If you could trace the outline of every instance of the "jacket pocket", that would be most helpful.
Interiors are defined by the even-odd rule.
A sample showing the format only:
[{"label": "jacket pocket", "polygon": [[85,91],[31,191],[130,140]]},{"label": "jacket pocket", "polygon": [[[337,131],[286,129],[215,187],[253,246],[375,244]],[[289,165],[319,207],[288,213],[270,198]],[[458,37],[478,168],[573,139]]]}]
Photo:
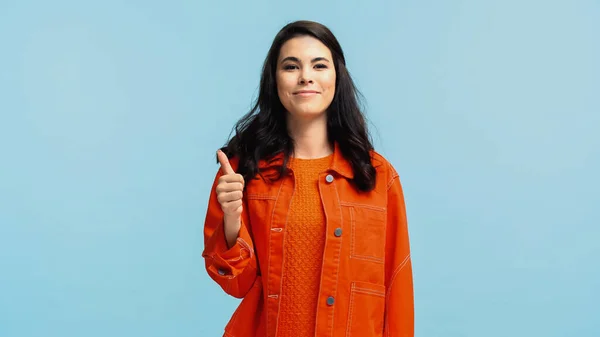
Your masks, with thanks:
[{"label": "jacket pocket", "polygon": [[346,333],[346,337],[366,337],[364,336],[375,337],[382,336],[384,327],[385,295],[385,286],[363,282],[353,282],[351,288],[347,326]]},{"label": "jacket pocket", "polygon": [[261,276],[257,276],[255,281],[252,287],[244,297],[232,316],[225,328],[225,336],[238,337],[255,336],[260,327],[264,305],[262,286],[262,280]]},{"label": "jacket pocket", "polygon": [[364,205],[353,205],[350,209],[351,241],[350,246],[351,254],[351,258],[366,260],[380,263],[384,263],[385,244],[386,208]]}]

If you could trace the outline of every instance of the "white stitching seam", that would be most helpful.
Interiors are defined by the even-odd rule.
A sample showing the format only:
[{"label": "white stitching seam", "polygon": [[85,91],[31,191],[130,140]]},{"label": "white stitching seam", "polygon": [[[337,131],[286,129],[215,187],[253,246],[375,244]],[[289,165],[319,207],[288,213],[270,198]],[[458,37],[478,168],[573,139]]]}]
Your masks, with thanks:
[{"label": "white stitching seam", "polygon": [[388,291],[388,296],[394,281],[397,275],[406,265],[410,259],[410,254],[404,258],[404,259],[398,266],[395,270],[390,281],[390,283],[387,293]]},{"label": "white stitching seam", "polygon": [[[386,292],[386,307],[389,307],[388,302],[389,304],[389,298],[391,293],[391,289],[395,280],[396,277],[401,270],[406,266],[410,259],[410,254],[404,258],[404,259],[396,268],[392,275],[389,286]],[[389,319],[386,320],[387,336],[389,337],[390,335],[389,323]]]},{"label": "white stitching seam", "polygon": [[240,237],[237,238],[238,242],[244,246],[249,253],[251,259],[254,255],[254,252],[250,245],[242,238]]},{"label": "white stitching seam", "polygon": [[395,171],[390,181],[388,183],[387,188],[388,192],[389,190],[392,186],[394,182],[395,179],[399,177],[399,174],[396,172]]},{"label": "white stitching seam", "polygon": [[248,200],[276,200],[277,196],[270,195],[254,194],[247,194],[246,196]]},{"label": "white stitching seam", "polygon": [[363,288],[355,288],[354,292],[366,294],[375,295],[382,297],[385,297],[385,292],[381,292],[369,289]]},{"label": "white stitching seam", "polygon": [[[271,293],[269,288],[270,284],[269,279],[270,271],[271,257],[271,253],[272,231],[269,236],[269,250],[268,248],[269,253],[267,265],[267,282],[266,280],[267,286],[267,294]],[[283,185],[284,181],[282,181],[279,188],[273,207],[273,208],[270,221],[270,225],[272,225],[274,213],[277,206],[278,201]],[[269,316],[267,312],[266,319],[266,324],[268,330],[269,324]],[[268,303],[264,304],[266,305],[268,309]]]},{"label": "white stitching seam", "polygon": [[386,210],[386,208],[372,205],[357,203],[350,202],[346,201],[342,202],[340,202],[340,205],[343,206],[350,206],[350,207],[354,206],[362,208],[370,209],[376,211],[385,212]]},{"label": "white stitching seam", "polygon": [[[365,205],[345,202],[342,202],[343,205],[349,208],[350,218],[351,235],[350,252],[350,258],[353,259],[368,261],[380,264],[384,264],[384,258],[377,257],[373,256],[359,255],[355,254],[356,220],[354,216],[354,206],[362,207]],[[387,208],[382,208],[374,206],[364,207],[379,211],[383,210],[385,212]]]},{"label": "white stitching seam", "polygon": [[[337,289],[339,282],[339,266],[342,246],[343,244],[343,236],[340,237],[339,248],[337,254],[337,269],[335,286],[334,293],[337,293]],[[340,221],[343,226],[343,211],[341,208],[341,203],[335,181],[335,179],[332,185],[334,190],[335,190],[338,201],[340,216]],[[335,305],[332,312],[331,333],[331,337],[333,334],[333,329],[335,318]]]},{"label": "white stitching seam", "polygon": [[351,255],[351,258],[354,259],[363,260],[372,262],[380,264],[384,264],[384,259],[380,258],[366,256],[356,255]]},{"label": "white stitching seam", "polygon": [[353,251],[354,253],[355,241],[355,225],[354,212],[354,208],[352,207],[349,208],[350,217],[351,237],[350,251],[352,257]]},{"label": "white stitching seam", "polygon": [[349,337],[351,328],[352,318],[354,297],[355,291],[354,293],[355,285],[356,284],[352,283],[352,287],[351,291],[349,307],[349,312],[347,322],[346,333],[346,337]]},{"label": "white stitching seam", "polygon": [[[321,204],[322,203],[324,215],[325,215],[325,225],[327,228],[327,224],[329,217],[326,207],[324,206],[322,193],[321,192],[321,181],[322,173],[319,177],[319,182],[318,187],[320,199]],[[317,305],[315,317],[317,317],[315,320],[315,335],[317,332],[318,320],[319,314],[320,308],[319,310],[319,305]],[[325,263],[325,258],[323,258],[321,262],[321,271],[325,270],[324,269]],[[318,294],[320,297],[322,290],[322,282],[319,282],[319,287]],[[324,253],[327,249],[327,240],[325,240],[325,242]]]}]

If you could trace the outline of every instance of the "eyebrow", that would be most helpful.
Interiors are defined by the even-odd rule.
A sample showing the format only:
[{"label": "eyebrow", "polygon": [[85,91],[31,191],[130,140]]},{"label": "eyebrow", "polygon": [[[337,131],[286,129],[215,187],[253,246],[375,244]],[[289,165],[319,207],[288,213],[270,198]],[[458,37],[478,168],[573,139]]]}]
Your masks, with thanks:
[{"label": "eyebrow", "polygon": [[[298,58],[291,56],[285,57],[287,58],[282,59],[280,63],[282,63],[286,61],[291,61],[295,62],[300,63],[300,61]],[[311,60],[311,63],[322,61],[330,62],[327,58],[323,57],[316,57]]]}]

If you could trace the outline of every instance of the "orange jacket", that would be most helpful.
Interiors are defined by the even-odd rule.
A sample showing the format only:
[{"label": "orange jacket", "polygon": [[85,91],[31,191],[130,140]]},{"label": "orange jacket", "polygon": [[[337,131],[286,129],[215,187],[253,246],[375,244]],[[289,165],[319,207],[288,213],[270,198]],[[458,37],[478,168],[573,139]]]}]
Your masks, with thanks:
[{"label": "orange jacket", "polygon": [[[397,172],[390,163],[373,150],[372,161],[377,173],[375,189],[368,193],[360,193],[347,181],[354,176],[350,164],[341,154],[336,143],[331,168],[320,175],[319,188],[326,218],[326,241],[323,257],[318,306],[316,310],[316,336],[343,337],[353,336],[366,337],[377,336],[414,337],[414,329],[412,269],[404,198]],[[223,228],[223,214],[216,197],[215,189],[221,173],[217,173],[209,200],[204,230],[205,248],[203,254],[208,275],[228,294],[243,299],[225,328],[224,336],[231,337],[263,336],[273,337],[277,335],[279,296],[281,290],[285,228],[290,202],[294,192],[294,173],[290,173],[274,183],[269,183],[259,176],[248,184],[244,193],[244,207],[240,232],[236,244],[228,250]],[[265,177],[276,174],[277,166],[281,166],[283,157],[279,155],[274,161],[258,163]],[[232,169],[237,170],[237,159],[231,158]]]}]

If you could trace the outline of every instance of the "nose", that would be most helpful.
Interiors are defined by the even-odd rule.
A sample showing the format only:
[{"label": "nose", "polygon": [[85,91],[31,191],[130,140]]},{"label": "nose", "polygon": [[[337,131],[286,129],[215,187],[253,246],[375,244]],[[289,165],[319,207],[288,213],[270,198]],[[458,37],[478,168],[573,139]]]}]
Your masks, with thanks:
[{"label": "nose", "polygon": [[299,80],[299,84],[304,85],[305,85],[309,83],[313,84],[313,81],[311,77],[310,72],[309,70],[303,70],[300,75]]}]

